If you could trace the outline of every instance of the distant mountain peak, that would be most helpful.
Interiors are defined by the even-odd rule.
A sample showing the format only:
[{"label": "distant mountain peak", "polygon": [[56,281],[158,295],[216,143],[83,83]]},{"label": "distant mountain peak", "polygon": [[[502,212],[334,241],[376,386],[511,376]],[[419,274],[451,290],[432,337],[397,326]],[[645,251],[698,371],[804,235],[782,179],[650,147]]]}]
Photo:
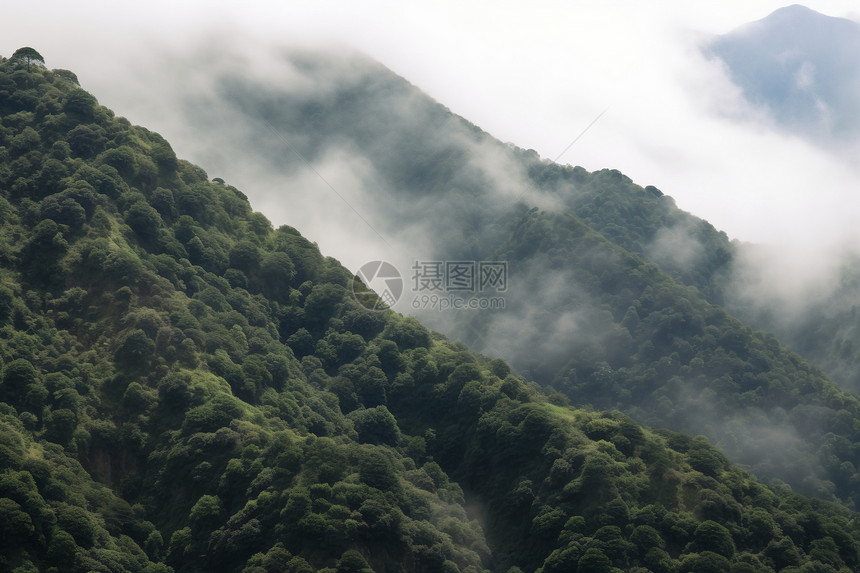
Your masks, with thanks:
[{"label": "distant mountain peak", "polygon": [[[748,31],[764,30],[769,34],[778,34],[782,35],[788,32],[799,34],[792,39],[799,44],[808,46],[822,40],[831,44],[836,45],[846,40],[846,35],[860,34],[860,24],[849,19],[825,15],[805,6],[798,4],[794,4],[776,10],[764,18],[742,27],[729,34],[741,33]],[[775,39],[771,35],[769,39]]]},{"label": "distant mountain peak", "polygon": [[827,16],[798,3],[777,10],[762,19],[742,26],[717,38],[705,47],[705,51],[720,58],[727,66],[732,79],[742,90],[748,101],[769,111],[778,125],[793,133],[807,137],[819,143],[830,144],[860,135],[860,99],[857,87],[860,83],[860,23],[843,18]]},{"label": "distant mountain peak", "polygon": [[814,18],[822,20],[828,20],[852,22],[844,18],[831,16],[824,14],[806,6],[799,4],[794,4],[776,9],[763,20],[782,18]]},{"label": "distant mountain peak", "polygon": [[812,9],[800,4],[793,4],[778,9],[771,13],[768,18],[774,17],[795,16],[804,16],[813,15],[824,16],[824,15]]}]

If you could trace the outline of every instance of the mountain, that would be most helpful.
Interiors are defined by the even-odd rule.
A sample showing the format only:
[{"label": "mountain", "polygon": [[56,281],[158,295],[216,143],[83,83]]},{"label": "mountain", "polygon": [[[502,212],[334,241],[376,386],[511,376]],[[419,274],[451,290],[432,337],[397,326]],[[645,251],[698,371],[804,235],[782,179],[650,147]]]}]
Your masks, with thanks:
[{"label": "mountain", "polygon": [[[206,143],[208,161],[225,171],[278,190],[259,197],[262,201],[305,212],[324,204],[328,218],[313,227],[321,241],[335,237],[367,261],[383,259],[399,268],[406,292],[394,309],[413,313],[427,324],[481,352],[507,360],[516,373],[565,394],[576,405],[621,410],[643,424],[706,436],[736,461],[763,479],[778,479],[803,492],[856,507],[860,438],[852,421],[860,416],[860,398],[837,387],[821,370],[781,344],[774,335],[756,331],[738,318],[734,284],[744,249],[705,221],[681,210],[655,186],[642,187],[614,169],[592,172],[543,160],[536,153],[500,142],[375,62],[356,54],[288,51],[277,55],[277,63],[262,72],[251,61],[225,65],[212,58],[171,63],[179,69],[205,70],[206,84],[186,92],[182,117]],[[505,293],[466,292],[487,309],[443,310],[439,292],[420,290],[424,262],[508,262],[508,278]],[[500,297],[505,308],[489,308]]]},{"label": "mountain", "polygon": [[[618,412],[571,408],[564,397],[513,376],[504,361],[479,355],[391,310],[373,311],[358,302],[371,297],[346,269],[288,225],[274,229],[238,189],[177,157],[166,139],[113,113],[80,87],[73,72],[49,69],[17,55],[0,61],[0,489],[0,568],[10,571],[277,572],[320,571],[695,571],[852,570],[860,564],[856,514],[838,505],[797,495],[784,485],[767,487],[730,463],[702,437],[645,429]],[[586,239],[605,245],[600,235],[583,228]]]},{"label": "mountain", "polygon": [[[777,10],[762,20],[748,24],[705,43],[703,52],[721,61],[748,101],[768,112],[778,125],[789,132],[806,138],[853,162],[860,121],[860,23],[842,18],[828,17],[798,4]],[[768,331],[812,361],[843,387],[856,392],[860,391],[860,330],[856,310],[860,300],[857,278],[860,266],[854,240],[847,240],[827,269],[817,261],[809,261],[818,268],[804,273],[784,263],[777,271],[760,269],[774,266],[766,261],[789,258],[776,247],[745,245],[736,250],[729,281],[725,282],[717,302],[755,328]],[[774,292],[772,286],[775,281],[799,286],[788,292]],[[809,280],[809,274],[817,274],[816,280]]]},{"label": "mountain", "polygon": [[779,125],[790,131],[823,143],[839,145],[854,140],[860,133],[860,33],[860,24],[843,18],[828,17],[798,4],[777,10],[762,20],[748,24],[712,40],[704,50],[724,62],[732,79],[742,90],[747,100],[768,110]]}]

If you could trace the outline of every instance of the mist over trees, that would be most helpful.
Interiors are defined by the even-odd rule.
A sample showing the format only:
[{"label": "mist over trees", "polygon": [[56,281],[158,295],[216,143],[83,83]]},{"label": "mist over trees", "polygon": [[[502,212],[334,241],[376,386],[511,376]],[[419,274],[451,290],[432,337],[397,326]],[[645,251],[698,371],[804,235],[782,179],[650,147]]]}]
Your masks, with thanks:
[{"label": "mist over trees", "polygon": [[[391,214],[450,200],[460,209],[442,233],[446,204],[429,211],[424,224],[439,225],[439,254],[498,256],[521,265],[525,290],[510,293],[511,316],[520,321],[518,343],[534,355],[512,354],[515,364],[484,356],[393,311],[370,311],[349,293],[354,274],[289,225],[274,227],[237,188],[178,157],[164,137],[115,115],[65,72],[0,60],[0,323],[0,568],[11,571],[233,571],[247,573],[266,571],[703,571],[852,570],[860,566],[857,514],[852,509],[854,395],[842,391],[773,338],[752,331],[635,250],[637,228],[630,226],[629,246],[585,218],[602,195],[618,194],[617,210],[655,215],[648,249],[673,249],[679,238],[666,228],[693,229],[708,253],[720,234],[680,213],[654,188],[639,188],[616,171],[590,172],[543,163],[534,154],[504,146],[420,97],[412,103],[435,113],[437,157],[404,165],[391,158],[386,168],[412,197],[383,203]],[[776,476],[802,459],[814,459],[813,473],[781,474],[829,501],[800,496],[779,481],[766,485],[735,465],[703,435],[649,429],[615,408],[640,405],[629,413],[691,424],[705,412],[684,401],[685,387],[705,404],[733,412],[739,452],[751,452],[743,428],[772,428],[780,409],[800,434],[783,461],[760,451]],[[480,313],[472,327],[502,346],[511,327]],[[301,112],[338,125],[337,108],[323,106]],[[381,77],[378,85],[418,97],[398,80]],[[674,257],[692,277],[700,276],[692,257]],[[558,339],[541,341],[540,321],[552,324]],[[405,113],[416,131],[427,117]],[[530,381],[551,376],[555,391]],[[500,158],[510,162],[505,170],[490,172]],[[300,153],[313,158],[313,141]]]},{"label": "mist over trees", "polygon": [[[328,193],[316,177],[305,177],[294,149],[320,172],[338,177],[338,191],[365,216],[372,230],[343,205],[332,207],[332,220],[357,222],[351,227],[317,225],[329,241],[346,231],[349,243],[365,245],[358,263],[378,258],[396,262],[405,277],[419,260],[508,260],[512,272],[503,312],[419,312],[407,305],[394,309],[417,314],[424,322],[482,352],[507,359],[517,373],[564,393],[576,404],[619,409],[650,425],[705,435],[760,477],[781,479],[802,492],[855,505],[856,455],[854,429],[843,420],[858,416],[857,397],[836,387],[820,369],[852,391],[857,357],[851,342],[850,309],[858,294],[846,282],[836,304],[809,305],[801,312],[768,294],[767,265],[747,266],[752,247],[734,242],[707,222],[681,210],[655,186],[641,187],[615,169],[592,172],[543,160],[536,153],[502,143],[432,100],[381,66],[357,55],[287,52],[265,75],[253,67],[211,67],[210,89],[187,94],[190,124],[226,142],[237,138],[255,152],[241,158],[254,164],[255,181],[278,182],[280,195],[297,206],[314,204],[315,197],[293,191],[312,184]],[[243,127],[222,130],[206,119],[215,112]],[[221,166],[239,174],[249,171],[234,158],[218,155]],[[821,332],[839,332],[837,336],[810,336],[810,324],[821,324]],[[784,347],[784,343],[803,353],[812,365]],[[381,247],[374,231],[385,237],[390,248]],[[792,301],[810,299],[792,292]]]}]

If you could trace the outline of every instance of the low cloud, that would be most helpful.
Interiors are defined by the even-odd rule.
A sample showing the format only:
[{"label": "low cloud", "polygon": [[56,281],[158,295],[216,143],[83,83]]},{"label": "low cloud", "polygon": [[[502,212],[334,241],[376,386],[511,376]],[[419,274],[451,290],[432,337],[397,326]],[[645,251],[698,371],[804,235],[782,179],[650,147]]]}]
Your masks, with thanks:
[{"label": "low cloud", "polygon": [[[781,244],[800,233],[810,242],[829,242],[834,231],[853,224],[860,173],[854,159],[859,149],[824,150],[780,132],[768,114],[745,101],[717,60],[705,58],[699,49],[708,38],[764,16],[781,6],[778,1],[706,8],[672,0],[641,6],[606,2],[599,7],[561,6],[553,2],[501,6],[480,1],[463,4],[418,4],[394,9],[386,3],[337,3],[239,6],[194,2],[176,6],[159,3],[123,8],[122,27],[97,3],[69,6],[54,2],[48,6],[58,17],[48,20],[24,6],[10,8],[2,53],[8,55],[23,44],[40,48],[50,67],[71,68],[100,101],[131,120],[164,134],[180,154],[252,193],[248,185],[234,180],[207,140],[188,120],[181,100],[193,91],[204,95],[215,87],[211,69],[233,67],[296,93],[324,88],[324,78],[336,84],[351,68],[342,66],[305,73],[283,59],[283,52],[338,47],[341,51],[362,50],[501,140],[537,150],[544,158],[556,158],[601,112],[607,111],[559,160],[593,170],[615,167],[642,185],[653,184],[676,199],[680,207],[702,217],[740,241]],[[848,1],[818,2],[813,7],[833,16],[846,16],[857,7]],[[233,115],[211,117],[241,129]]]},{"label": "low cloud", "polygon": [[645,249],[645,254],[648,259],[656,263],[665,269],[687,272],[693,268],[695,264],[699,262],[704,252],[704,247],[696,236],[694,230],[683,224],[677,224],[670,227],[661,227],[657,232],[653,240]]}]

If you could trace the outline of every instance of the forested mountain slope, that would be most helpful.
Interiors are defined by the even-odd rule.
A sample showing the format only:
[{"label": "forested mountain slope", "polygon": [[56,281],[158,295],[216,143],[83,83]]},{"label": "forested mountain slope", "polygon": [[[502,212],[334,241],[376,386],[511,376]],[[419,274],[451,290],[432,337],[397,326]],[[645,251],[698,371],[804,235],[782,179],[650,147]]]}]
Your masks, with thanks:
[{"label": "forested mountain slope", "polygon": [[[283,54],[281,74],[261,74],[250,65],[222,69],[195,62],[211,72],[208,88],[187,94],[190,123],[214,138],[213,155],[227,171],[242,171],[238,163],[250,162],[255,172],[291,180],[307,161],[319,173],[335,172],[347,184],[339,189],[388,242],[405,278],[416,261],[508,261],[510,270],[504,311],[418,313],[424,322],[480,351],[505,358],[519,374],[568,394],[575,404],[620,409],[646,424],[705,435],[762,478],[779,478],[802,492],[856,506],[860,439],[853,421],[860,416],[858,396],[839,389],[816,368],[782,346],[775,336],[755,332],[719,304],[730,304],[747,318],[757,313],[736,303],[733,290],[741,248],[706,222],[684,212],[653,186],[641,187],[615,169],[593,172],[540,159],[536,153],[504,144],[454,114],[378,64],[360,56],[302,52]],[[284,202],[319,200],[285,188],[278,192]],[[229,140],[252,152],[230,157],[224,151]],[[810,337],[824,349],[833,348],[826,338]],[[214,117],[229,117],[232,125],[224,128]],[[328,229],[339,233],[340,220]]]},{"label": "forested mountain slope", "polygon": [[[675,282],[654,265],[614,245],[572,215],[532,211],[511,227],[511,240],[493,253],[533,277],[525,286],[543,305],[528,324],[517,324],[515,317],[528,315],[532,298],[507,297],[512,317],[479,315],[477,339],[494,340],[493,328],[529,342],[517,359],[535,380],[544,380],[579,404],[621,409],[644,423],[708,434],[736,460],[748,465],[760,476],[777,477],[806,492],[826,497],[835,495],[851,505],[856,496],[854,420],[860,416],[860,402],[855,395],[841,390],[813,366],[780,345],[773,336],[751,330],[721,308],[703,300],[696,289]],[[544,316],[548,322],[567,316],[577,325],[568,332],[542,331],[538,325]],[[565,287],[562,297],[543,281],[551,272]]]},{"label": "forested mountain slope", "polygon": [[620,413],[572,409],[559,394],[547,393],[511,374],[504,362],[482,357],[391,311],[369,312],[348,293],[352,274],[287,225],[274,230],[238,190],[177,158],[164,138],[115,115],[78,86],[74,74],[18,57],[0,60],[0,525],[0,569],[12,571],[239,571],[247,573],[292,571],[534,571],[754,571],[795,570],[850,571],[860,564],[856,515],[843,507],[798,496],[784,487],[768,488],[733,466],[701,437],[645,430]]}]

